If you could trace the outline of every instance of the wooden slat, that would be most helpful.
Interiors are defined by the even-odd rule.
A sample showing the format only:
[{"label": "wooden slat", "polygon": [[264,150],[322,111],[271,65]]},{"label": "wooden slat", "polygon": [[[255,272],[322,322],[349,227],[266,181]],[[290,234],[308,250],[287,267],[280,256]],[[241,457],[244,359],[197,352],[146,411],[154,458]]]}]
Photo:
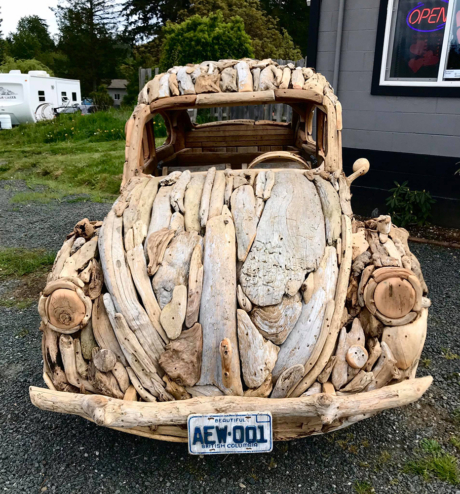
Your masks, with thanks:
[{"label": "wooden slat", "polygon": [[243,129],[239,131],[230,131],[222,132],[210,131],[206,132],[200,131],[195,131],[187,132],[185,135],[186,140],[193,140],[198,141],[203,139],[213,137],[221,139],[237,137],[248,140],[252,138],[260,137],[275,136],[294,136],[294,133],[292,129],[263,129],[255,131],[253,130],[245,130]]},{"label": "wooden slat", "polygon": [[214,107],[218,106],[219,107],[245,105],[258,105],[264,103],[273,102],[275,99],[275,95],[273,90],[266,91],[249,92],[233,93],[211,93],[199,94],[196,98],[196,106],[201,108]]},{"label": "wooden slat", "polygon": [[293,145],[293,137],[289,138],[279,138],[263,139],[261,138],[248,140],[244,140],[237,138],[229,140],[223,140],[215,141],[210,139],[201,141],[186,141],[186,147],[194,148],[225,147],[230,146],[228,145],[233,144],[233,147],[250,146],[274,146]]}]

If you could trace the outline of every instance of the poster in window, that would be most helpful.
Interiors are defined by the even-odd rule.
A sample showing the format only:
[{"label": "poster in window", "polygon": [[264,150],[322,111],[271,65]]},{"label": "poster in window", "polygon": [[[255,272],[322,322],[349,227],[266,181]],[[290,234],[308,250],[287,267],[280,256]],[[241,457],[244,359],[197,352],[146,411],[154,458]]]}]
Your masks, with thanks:
[{"label": "poster in window", "polygon": [[446,69],[444,73],[444,80],[460,80],[460,0],[455,1],[452,19],[452,26],[450,30],[447,52],[447,60]]},{"label": "poster in window", "polygon": [[436,79],[438,75],[444,33],[447,19],[448,0],[400,0],[398,4],[395,27],[390,72],[390,78],[415,79]]}]

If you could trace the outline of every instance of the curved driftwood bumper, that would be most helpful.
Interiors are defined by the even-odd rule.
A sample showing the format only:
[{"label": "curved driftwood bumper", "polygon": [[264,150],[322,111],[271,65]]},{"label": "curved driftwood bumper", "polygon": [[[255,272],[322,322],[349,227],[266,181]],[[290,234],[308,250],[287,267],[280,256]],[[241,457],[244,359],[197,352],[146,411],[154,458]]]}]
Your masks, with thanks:
[{"label": "curved driftwood bumper", "polygon": [[187,438],[186,426],[188,415],[197,414],[233,413],[267,411],[272,413],[274,421],[274,440],[283,440],[332,431],[372,416],[384,410],[403,406],[417,401],[426,391],[432,383],[432,376],[407,380],[400,383],[363,393],[350,395],[335,395],[322,393],[310,396],[295,398],[274,399],[225,396],[203,397],[182,401],[158,402],[154,403],[125,401],[100,395],[87,395],[55,391],[36,387],[30,387],[30,397],[33,404],[43,410],[78,415],[103,426],[158,439],[186,442]]}]

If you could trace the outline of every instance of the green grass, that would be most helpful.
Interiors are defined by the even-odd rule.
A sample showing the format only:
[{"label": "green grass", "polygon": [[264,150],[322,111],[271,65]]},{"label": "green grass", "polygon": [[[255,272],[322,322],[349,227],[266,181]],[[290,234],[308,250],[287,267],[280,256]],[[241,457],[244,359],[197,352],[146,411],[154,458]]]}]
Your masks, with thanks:
[{"label": "green grass", "polygon": [[407,462],[403,470],[406,473],[410,473],[420,475],[427,481],[434,478],[456,485],[460,484],[460,473],[457,458],[443,450],[441,446],[436,440],[425,439],[421,441],[419,456],[417,459]]},{"label": "green grass", "polygon": [[357,494],[371,494],[375,492],[375,491],[370,483],[366,481],[356,481],[354,485],[354,489]]},{"label": "green grass", "polygon": [[15,277],[20,277],[24,275],[34,273],[53,264],[56,254],[55,252],[47,252],[41,249],[35,249],[31,250],[18,248],[0,248],[0,279],[14,276]]},{"label": "green grass", "polygon": [[37,301],[34,299],[17,300],[13,298],[11,299],[6,299],[0,300],[0,307],[13,308],[20,310],[26,309],[27,308],[33,305]]},{"label": "green grass", "polygon": [[[90,200],[100,202],[113,201],[118,193],[123,171],[125,142],[124,126],[132,111],[111,110],[88,115],[62,115],[52,121],[21,125],[7,132],[0,132],[0,180],[13,179],[24,179],[30,188],[30,192],[21,192],[12,197],[12,202],[19,203],[36,201],[47,202],[54,200]],[[159,136],[165,133],[160,121],[157,126]],[[159,137],[156,141],[157,147],[164,142],[165,137]],[[83,194],[87,194],[87,198],[79,199],[74,197]],[[38,190],[36,186],[45,186]]]},{"label": "green grass", "polygon": [[443,354],[443,357],[448,360],[455,360],[460,359],[460,357],[459,355],[454,353],[448,348],[442,348],[441,350]]}]

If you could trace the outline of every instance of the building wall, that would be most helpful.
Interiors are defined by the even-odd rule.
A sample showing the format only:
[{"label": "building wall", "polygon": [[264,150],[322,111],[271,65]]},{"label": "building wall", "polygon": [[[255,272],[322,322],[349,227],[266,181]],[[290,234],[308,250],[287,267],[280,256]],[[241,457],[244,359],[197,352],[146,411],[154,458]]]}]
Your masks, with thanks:
[{"label": "building wall", "polygon": [[[108,92],[110,96],[114,99],[114,106],[120,106],[124,96],[127,94],[127,90],[125,89],[108,89]],[[114,94],[120,94],[120,98],[119,100],[115,100]]]},{"label": "building wall", "polygon": [[[460,158],[460,98],[403,97],[371,95],[371,87],[380,0],[345,0],[345,6],[340,69],[338,83],[338,95],[343,107],[343,141],[345,166],[350,168],[350,161],[360,154],[370,159],[372,172],[361,180],[362,187],[380,189],[376,196],[388,196],[387,190],[393,186],[395,180],[408,180],[411,188],[429,190],[437,199],[434,212],[438,222],[446,223],[443,211],[450,210],[450,215],[457,214],[457,222],[460,227],[460,177],[453,172],[460,167],[455,164]],[[338,15],[338,0],[321,0],[316,68],[332,83]],[[452,224],[451,218],[446,222]]]}]

